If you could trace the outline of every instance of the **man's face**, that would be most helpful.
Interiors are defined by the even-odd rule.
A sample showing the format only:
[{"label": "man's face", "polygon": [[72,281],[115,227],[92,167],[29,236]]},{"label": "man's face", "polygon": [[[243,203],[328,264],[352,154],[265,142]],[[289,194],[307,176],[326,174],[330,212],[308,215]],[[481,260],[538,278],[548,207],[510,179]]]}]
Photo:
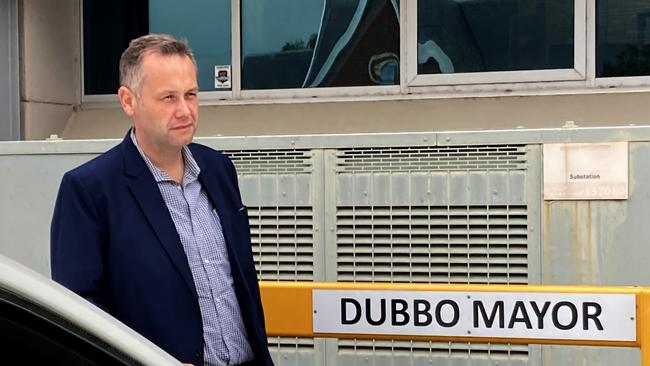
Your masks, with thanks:
[{"label": "man's face", "polygon": [[198,86],[196,76],[196,69],[189,57],[177,55],[164,56],[156,53],[149,53],[144,56],[141,67],[143,75],[142,85],[139,96],[124,87],[120,88],[120,99],[125,112],[133,118],[138,142],[145,152],[161,152],[179,149],[192,141],[198,123]]}]

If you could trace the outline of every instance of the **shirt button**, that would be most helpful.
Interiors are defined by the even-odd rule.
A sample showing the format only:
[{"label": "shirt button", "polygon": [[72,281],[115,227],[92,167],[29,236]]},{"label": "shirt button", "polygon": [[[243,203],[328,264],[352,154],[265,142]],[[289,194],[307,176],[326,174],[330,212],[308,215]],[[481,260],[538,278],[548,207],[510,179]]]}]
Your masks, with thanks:
[{"label": "shirt button", "polygon": [[195,354],[196,357],[198,358],[202,358],[203,356],[203,351],[201,350],[197,350]]},{"label": "shirt button", "polygon": [[203,261],[207,264],[208,264],[211,262],[208,260]]}]

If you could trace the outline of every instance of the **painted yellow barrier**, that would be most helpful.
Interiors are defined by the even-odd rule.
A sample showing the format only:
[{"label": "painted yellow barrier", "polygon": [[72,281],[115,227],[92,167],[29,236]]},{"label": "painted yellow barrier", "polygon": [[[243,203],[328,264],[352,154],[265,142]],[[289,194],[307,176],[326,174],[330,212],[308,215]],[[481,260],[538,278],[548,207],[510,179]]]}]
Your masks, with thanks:
[{"label": "painted yellow barrier", "polygon": [[326,282],[261,282],[260,286],[268,336],[353,338],[362,339],[386,339],[504,343],[636,347],[641,349],[642,366],[650,366],[650,288],[633,287],[560,286],[506,285],[469,285]]}]

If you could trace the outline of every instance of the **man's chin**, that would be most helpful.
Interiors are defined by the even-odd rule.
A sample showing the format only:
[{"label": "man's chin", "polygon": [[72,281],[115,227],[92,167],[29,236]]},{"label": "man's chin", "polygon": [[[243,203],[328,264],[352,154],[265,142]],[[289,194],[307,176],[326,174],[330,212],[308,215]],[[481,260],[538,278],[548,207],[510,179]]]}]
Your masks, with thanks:
[{"label": "man's chin", "polygon": [[189,144],[193,141],[194,135],[194,128],[190,128],[192,129],[187,129],[183,131],[178,131],[179,133],[175,137],[174,139],[175,145],[180,146],[184,146]]},{"label": "man's chin", "polygon": [[180,147],[182,147],[188,145],[193,142],[193,137],[190,137],[190,138],[178,140],[176,145]]}]

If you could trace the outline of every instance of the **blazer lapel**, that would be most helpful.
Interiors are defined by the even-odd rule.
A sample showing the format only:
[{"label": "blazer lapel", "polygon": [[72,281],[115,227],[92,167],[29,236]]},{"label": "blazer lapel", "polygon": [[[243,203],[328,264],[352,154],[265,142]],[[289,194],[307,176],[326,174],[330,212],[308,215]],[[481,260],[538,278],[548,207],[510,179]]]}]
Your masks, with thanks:
[{"label": "blazer lapel", "polygon": [[125,166],[125,174],[130,177],[127,184],[160,243],[183,278],[194,296],[198,298],[195,285],[183,247],[168,210],[157,185],[146,164],[133,144],[128,133],[122,144]]},{"label": "blazer lapel", "polygon": [[232,229],[231,220],[232,213],[227,209],[226,196],[221,185],[222,181],[207,164],[204,164],[203,159],[195,148],[192,153],[201,171],[199,175],[199,180],[206,191],[210,200],[215,208],[220,219],[223,232],[226,242],[227,249],[231,266],[231,271],[236,271],[241,272],[241,267],[239,261],[237,249],[234,243],[234,234]]}]

